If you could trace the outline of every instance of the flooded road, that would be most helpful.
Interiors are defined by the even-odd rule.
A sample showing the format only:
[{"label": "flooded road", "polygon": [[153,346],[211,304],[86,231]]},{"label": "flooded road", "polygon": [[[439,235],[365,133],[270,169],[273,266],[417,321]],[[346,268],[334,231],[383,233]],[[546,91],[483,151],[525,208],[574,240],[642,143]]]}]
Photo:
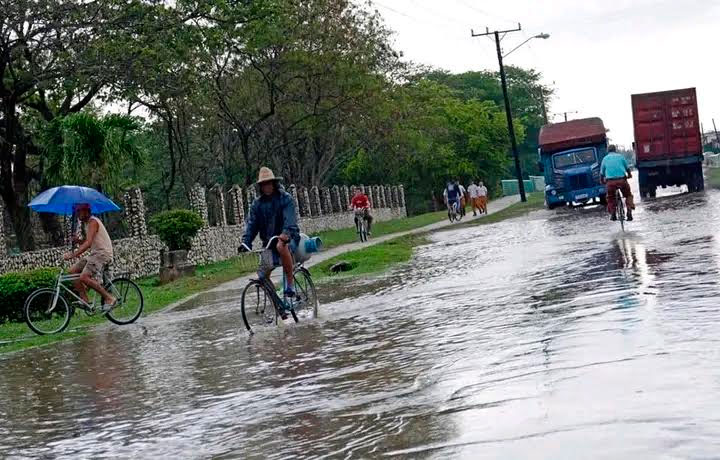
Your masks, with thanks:
[{"label": "flooded road", "polygon": [[536,212],[526,219],[436,233],[431,244],[418,248],[412,263],[393,272],[387,279],[319,287],[325,300],[320,320],[248,336],[242,329],[237,292],[219,293],[175,311],[146,318],[138,326],[108,329],[76,341],[0,359],[0,457],[271,458],[648,458],[717,458],[720,454],[720,238],[720,192],[673,196],[642,204],[627,234],[596,208]]}]

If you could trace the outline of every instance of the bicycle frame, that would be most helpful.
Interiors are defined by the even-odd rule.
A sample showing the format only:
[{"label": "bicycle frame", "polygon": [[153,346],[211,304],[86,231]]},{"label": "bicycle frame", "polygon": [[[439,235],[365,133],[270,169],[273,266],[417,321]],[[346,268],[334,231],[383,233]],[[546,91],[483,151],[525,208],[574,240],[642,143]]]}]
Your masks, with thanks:
[{"label": "bicycle frame", "polygon": [[55,293],[52,306],[48,311],[52,312],[55,308],[62,289],[76,299],[82,309],[86,311],[90,311],[94,310],[98,294],[93,291],[93,300],[92,304],[87,303],[72,290],[62,283],[79,280],[81,274],[64,274],[62,271],[58,276],[55,287]]},{"label": "bicycle frame", "polygon": [[[275,240],[279,240],[279,236],[275,236],[270,239],[265,247],[261,249],[257,250],[253,250],[244,243],[240,244],[251,252],[258,254],[260,260],[264,251],[269,250]],[[273,292],[275,292],[275,288],[273,283],[269,276],[267,277],[262,274],[258,270],[258,276],[259,280],[263,283],[267,283]],[[283,293],[287,288],[287,277],[283,269],[282,281],[283,283]],[[294,271],[302,267],[304,263],[296,263],[294,260],[294,254],[290,253],[293,258],[293,265]],[[280,303],[285,304],[280,297],[276,295],[280,301]],[[291,304],[291,309],[294,309],[294,305]],[[279,268],[278,266],[273,268]]]}]

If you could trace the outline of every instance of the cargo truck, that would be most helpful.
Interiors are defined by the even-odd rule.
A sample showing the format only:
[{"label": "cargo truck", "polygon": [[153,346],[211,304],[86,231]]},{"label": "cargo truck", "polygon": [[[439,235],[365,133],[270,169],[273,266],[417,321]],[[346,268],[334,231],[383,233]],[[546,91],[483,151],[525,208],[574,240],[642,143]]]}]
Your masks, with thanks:
[{"label": "cargo truck", "polygon": [[677,186],[686,185],[690,192],[703,191],[704,183],[702,168],[703,150],[700,129],[696,92],[695,88],[632,95],[632,108],[633,112],[636,162],[641,197],[655,197],[657,187]]},{"label": "cargo truck", "polygon": [[542,127],[539,136],[539,166],[545,177],[545,196],[546,206],[550,209],[575,203],[586,204],[595,202],[606,203],[606,189],[600,180],[600,165],[607,152],[607,131],[602,120],[598,118],[587,118],[552,124]]}]

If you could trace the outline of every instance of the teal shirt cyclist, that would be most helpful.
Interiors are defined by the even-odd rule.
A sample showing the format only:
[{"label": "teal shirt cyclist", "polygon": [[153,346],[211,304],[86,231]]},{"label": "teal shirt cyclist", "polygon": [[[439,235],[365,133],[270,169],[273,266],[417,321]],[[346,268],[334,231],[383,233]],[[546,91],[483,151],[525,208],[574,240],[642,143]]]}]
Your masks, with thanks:
[{"label": "teal shirt cyclist", "polygon": [[624,156],[620,154],[611,152],[606,155],[602,161],[601,166],[601,175],[607,180],[622,179],[627,177],[627,172],[630,168],[628,163]]}]

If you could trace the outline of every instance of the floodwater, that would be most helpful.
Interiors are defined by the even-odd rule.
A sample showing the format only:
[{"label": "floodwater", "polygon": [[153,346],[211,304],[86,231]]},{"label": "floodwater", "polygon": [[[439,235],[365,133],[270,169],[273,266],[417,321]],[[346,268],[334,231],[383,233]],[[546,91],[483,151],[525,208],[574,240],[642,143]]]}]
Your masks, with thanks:
[{"label": "floodwater", "polygon": [[320,320],[264,331],[252,337],[244,332],[237,302],[240,292],[228,292],[198,300],[184,308],[143,319],[137,326],[108,328],[74,342],[5,357],[0,360],[0,457],[268,458],[496,458],[599,459],[718,458],[720,454],[720,192],[710,191],[703,194],[667,196],[641,205],[627,234],[594,208],[533,213],[530,219],[436,233],[431,244],[419,248],[412,263],[379,280],[320,287],[324,301]]}]

